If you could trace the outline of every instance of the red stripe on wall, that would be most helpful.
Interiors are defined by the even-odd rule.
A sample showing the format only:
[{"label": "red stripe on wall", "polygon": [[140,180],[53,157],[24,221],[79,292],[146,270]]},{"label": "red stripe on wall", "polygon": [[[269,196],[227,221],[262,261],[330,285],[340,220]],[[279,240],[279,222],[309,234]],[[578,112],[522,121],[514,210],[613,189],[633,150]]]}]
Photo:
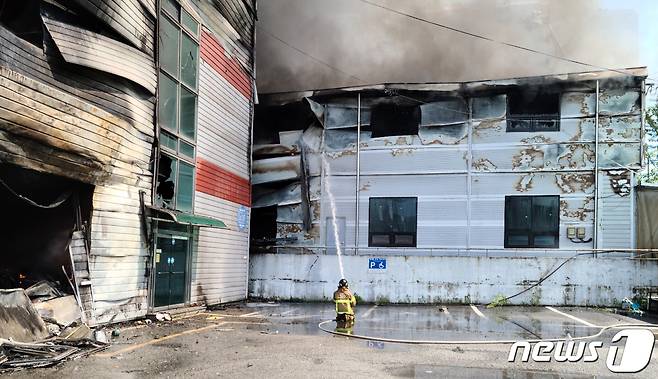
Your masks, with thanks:
[{"label": "red stripe on wall", "polygon": [[228,56],[224,48],[219,41],[211,34],[203,29],[201,40],[201,58],[205,61],[216,71],[230,83],[230,84],[249,100],[252,96],[252,90],[251,79],[236,59]]},{"label": "red stripe on wall", "polygon": [[197,156],[196,177],[196,191],[201,192],[229,201],[247,206],[251,206],[251,188],[249,180],[222,168],[213,163],[198,157]]}]

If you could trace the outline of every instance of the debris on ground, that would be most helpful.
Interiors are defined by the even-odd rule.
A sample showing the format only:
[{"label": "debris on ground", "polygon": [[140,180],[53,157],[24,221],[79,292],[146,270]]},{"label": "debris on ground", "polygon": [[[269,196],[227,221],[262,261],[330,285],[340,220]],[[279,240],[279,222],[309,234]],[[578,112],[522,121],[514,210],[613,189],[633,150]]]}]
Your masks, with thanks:
[{"label": "debris on ground", "polygon": [[80,308],[74,295],[69,295],[35,303],[34,302],[34,307],[38,310],[39,314],[45,321],[57,324],[62,327],[67,327],[81,318]]},{"label": "debris on ground", "polygon": [[486,308],[493,308],[506,305],[509,303],[508,299],[505,295],[501,294],[497,294],[494,298],[490,303],[486,305]]},{"label": "debris on ground", "polygon": [[26,295],[28,296],[33,303],[50,300],[56,298],[65,296],[57,287],[55,283],[49,281],[43,280],[31,286],[25,290]]},{"label": "debris on ground", "polygon": [[109,346],[105,332],[98,330],[94,331],[83,322],[80,308],[75,296],[62,293],[53,282],[42,281],[26,289],[19,288],[0,291],[0,372],[53,366],[65,361],[88,356]]},{"label": "debris on ground", "polygon": [[20,370],[30,368],[48,367],[53,366],[68,360],[73,360],[93,354],[106,348],[108,344],[90,340],[89,339],[73,341],[58,338],[51,340],[40,342],[17,342],[5,339],[0,339],[0,372]]},{"label": "debris on ground", "polygon": [[109,342],[107,336],[105,332],[101,330],[97,330],[95,331],[94,332],[94,340],[98,342],[107,344]]},{"label": "debris on ground", "polygon": [[93,337],[93,333],[91,329],[85,324],[81,324],[76,326],[70,326],[65,329],[60,333],[60,337],[65,340],[70,341],[76,341],[92,339]]},{"label": "debris on ground", "polygon": [[645,312],[640,309],[640,305],[634,302],[628,298],[624,298],[621,305],[621,309],[629,314],[641,316],[643,316]]},{"label": "debris on ground", "polygon": [[49,336],[49,332],[44,322],[23,289],[14,289],[0,290],[0,338],[11,339],[15,341],[26,342],[31,342],[43,339]]},{"label": "debris on ground", "polygon": [[172,321],[172,317],[169,313],[163,312],[158,312],[156,313],[147,315],[147,316],[150,320],[151,321],[165,322],[166,321]]}]

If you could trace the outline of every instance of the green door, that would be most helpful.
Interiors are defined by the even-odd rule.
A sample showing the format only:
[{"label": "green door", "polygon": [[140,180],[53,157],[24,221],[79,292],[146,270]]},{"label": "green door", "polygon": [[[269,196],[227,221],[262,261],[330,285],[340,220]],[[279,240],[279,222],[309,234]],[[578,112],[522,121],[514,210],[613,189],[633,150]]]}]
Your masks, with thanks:
[{"label": "green door", "polygon": [[154,306],[158,307],[170,305],[181,304],[185,302],[185,290],[188,244],[188,237],[168,236],[168,237],[157,237],[156,264],[156,271],[154,295]]}]

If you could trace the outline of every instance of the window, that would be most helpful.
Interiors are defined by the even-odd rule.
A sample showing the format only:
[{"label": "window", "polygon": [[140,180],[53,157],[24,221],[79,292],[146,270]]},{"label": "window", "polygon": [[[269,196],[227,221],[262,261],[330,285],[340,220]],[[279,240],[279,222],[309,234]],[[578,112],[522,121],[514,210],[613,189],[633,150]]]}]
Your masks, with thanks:
[{"label": "window", "polygon": [[198,40],[199,24],[193,17],[174,0],[162,0],[161,4],[159,36],[159,57],[160,63],[159,86],[159,105],[160,149],[159,166],[156,192],[158,196],[157,201],[161,206],[182,211],[192,212],[193,205],[197,119],[198,75],[199,44]]},{"label": "window", "polygon": [[505,248],[512,248],[525,247],[536,248],[555,248],[559,247],[559,196],[507,196],[505,200]]},{"label": "window", "polygon": [[381,104],[372,108],[370,125],[372,129],[372,138],[379,137],[405,135],[417,135],[421,116],[420,108],[417,106],[404,106],[392,104]]},{"label": "window", "polygon": [[559,93],[553,93],[541,92],[538,90],[519,90],[508,94],[507,129],[508,132],[527,132],[560,131],[560,115],[559,108],[560,98]]},{"label": "window", "polygon": [[396,197],[392,198],[369,198],[369,246],[374,247],[415,247],[417,234],[417,198],[407,197]]}]

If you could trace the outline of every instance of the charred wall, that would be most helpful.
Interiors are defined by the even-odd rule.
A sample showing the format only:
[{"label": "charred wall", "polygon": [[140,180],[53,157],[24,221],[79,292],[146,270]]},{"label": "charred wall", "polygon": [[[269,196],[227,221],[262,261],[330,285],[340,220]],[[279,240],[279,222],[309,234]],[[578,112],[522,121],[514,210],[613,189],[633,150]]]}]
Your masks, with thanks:
[{"label": "charred wall", "polygon": [[[140,192],[144,192],[146,204],[150,202],[154,132],[156,74],[155,69],[155,16],[148,8],[148,3],[135,0],[117,2],[101,0],[43,1],[30,0],[18,6],[10,1],[0,1],[0,158],[3,166],[39,172],[30,176],[34,187],[22,188],[26,197],[38,202],[51,200],[68,187],[79,201],[83,222],[73,222],[70,199],[48,210],[25,208],[16,217],[13,251],[26,253],[50,264],[44,270],[61,272],[61,261],[72,261],[67,251],[65,260],[60,254],[70,242],[72,231],[83,231],[90,243],[75,245],[81,253],[78,258],[86,265],[84,280],[90,277],[92,285],[84,289],[85,309],[91,324],[132,318],[146,313],[147,285],[145,266],[148,256],[147,242],[143,238],[140,215]],[[18,208],[23,200],[12,199],[3,191],[1,199]],[[21,188],[20,175],[11,174],[7,184]]]},{"label": "charred wall", "polygon": [[[341,231],[340,242],[354,248],[357,224],[359,231],[358,249],[368,252],[368,199],[372,197],[401,196],[418,196],[418,250],[503,249],[504,200],[507,195],[560,195],[560,249],[580,249],[594,246],[595,166],[599,169],[599,248],[633,248],[631,224],[633,211],[631,191],[634,170],[641,168],[641,104],[643,76],[641,69],[627,73],[609,72],[452,84],[384,85],[353,89],[323,90],[265,96],[257,112],[256,141],[254,148],[253,191],[255,208],[277,206],[277,238],[259,242],[267,246],[330,247],[333,243],[328,182],[332,190]],[[376,132],[377,117],[372,115],[383,106],[419,110],[420,115],[412,132],[407,125],[387,126],[386,137]],[[361,93],[359,221],[355,222],[357,131],[357,93]],[[600,85],[598,112],[598,162],[596,158],[596,78]],[[567,238],[567,228],[585,228],[585,237],[580,239]]]}]

